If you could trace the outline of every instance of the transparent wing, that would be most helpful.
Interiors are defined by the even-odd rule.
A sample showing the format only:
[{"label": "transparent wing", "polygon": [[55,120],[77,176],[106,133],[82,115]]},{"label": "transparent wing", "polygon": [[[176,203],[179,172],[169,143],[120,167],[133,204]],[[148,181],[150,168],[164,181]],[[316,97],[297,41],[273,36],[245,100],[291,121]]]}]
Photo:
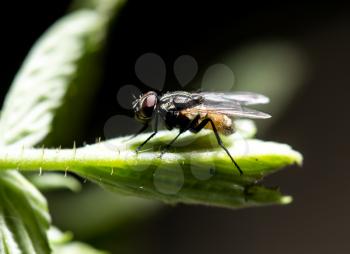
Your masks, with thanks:
[{"label": "transparent wing", "polygon": [[201,92],[199,93],[205,100],[210,101],[216,102],[229,101],[234,101],[238,102],[243,105],[265,104],[269,102],[269,98],[263,95],[255,93],[249,92]]},{"label": "transparent wing", "polygon": [[264,119],[272,117],[268,114],[252,109],[242,106],[239,102],[235,101],[212,101],[204,100],[201,104],[191,108],[187,109],[190,113],[202,113],[207,114],[205,113],[217,114],[221,114],[234,117],[250,118],[255,119]]}]

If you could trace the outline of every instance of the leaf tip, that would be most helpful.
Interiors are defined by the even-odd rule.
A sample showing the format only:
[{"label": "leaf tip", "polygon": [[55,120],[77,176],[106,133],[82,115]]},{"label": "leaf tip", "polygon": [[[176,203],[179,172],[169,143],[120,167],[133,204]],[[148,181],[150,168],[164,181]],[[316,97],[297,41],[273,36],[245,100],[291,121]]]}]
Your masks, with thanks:
[{"label": "leaf tip", "polygon": [[293,200],[293,197],[291,196],[283,196],[282,198],[281,196],[280,203],[284,205],[290,204]]},{"label": "leaf tip", "polygon": [[295,164],[301,167],[303,164],[303,155],[299,152],[291,148],[292,153],[291,157],[292,157]]}]

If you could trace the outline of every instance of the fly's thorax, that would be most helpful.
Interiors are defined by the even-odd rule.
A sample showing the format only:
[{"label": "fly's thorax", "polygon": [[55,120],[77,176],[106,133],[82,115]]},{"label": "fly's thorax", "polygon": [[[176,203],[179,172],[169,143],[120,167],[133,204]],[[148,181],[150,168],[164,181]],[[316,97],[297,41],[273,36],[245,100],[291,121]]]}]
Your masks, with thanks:
[{"label": "fly's thorax", "polygon": [[203,97],[198,94],[194,93],[191,93],[183,91],[176,91],[174,92],[169,92],[161,96],[160,103],[163,104],[167,104],[169,109],[180,110],[184,109],[198,105],[202,102],[203,98]]}]

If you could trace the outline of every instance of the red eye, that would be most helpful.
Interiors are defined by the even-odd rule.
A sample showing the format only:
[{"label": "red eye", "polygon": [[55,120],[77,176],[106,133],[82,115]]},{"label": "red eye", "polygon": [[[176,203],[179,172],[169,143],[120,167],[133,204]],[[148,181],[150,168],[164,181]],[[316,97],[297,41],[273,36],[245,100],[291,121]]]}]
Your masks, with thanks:
[{"label": "red eye", "polygon": [[154,108],[155,104],[156,106],[157,99],[155,95],[151,94],[152,95],[147,96],[144,100],[142,104],[142,108]]},{"label": "red eye", "polygon": [[153,112],[157,102],[157,98],[156,94],[150,92],[146,94],[145,94],[143,99],[141,103],[140,113],[139,115],[144,119],[148,119],[152,118]]}]

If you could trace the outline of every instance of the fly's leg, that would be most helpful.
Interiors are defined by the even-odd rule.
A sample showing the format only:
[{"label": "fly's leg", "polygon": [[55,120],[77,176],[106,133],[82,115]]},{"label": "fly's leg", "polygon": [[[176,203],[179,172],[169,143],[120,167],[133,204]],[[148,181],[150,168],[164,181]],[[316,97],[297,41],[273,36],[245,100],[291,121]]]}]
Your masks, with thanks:
[{"label": "fly's leg", "polygon": [[160,155],[161,158],[163,154],[168,151],[173,144],[181,134],[185,132],[185,131],[180,130],[176,137],[163,148]]},{"label": "fly's leg", "polygon": [[190,129],[192,132],[197,133],[201,130],[210,122],[214,133],[216,137],[218,144],[227,154],[230,158],[233,163],[241,175],[243,175],[243,172],[239,166],[233,158],[227,149],[224,145],[221,139],[214,123],[210,118],[205,118],[200,124],[195,127]]},{"label": "fly's leg", "polygon": [[[136,148],[135,152],[138,153],[146,143],[156,135],[158,131],[158,113],[156,112],[155,120],[154,131],[145,141]],[[141,132],[145,130],[147,127],[145,124],[144,128],[141,129]]]},{"label": "fly's leg", "polygon": [[171,142],[166,145],[161,152],[160,156],[161,158],[163,154],[168,151],[173,144],[181,134],[190,129],[197,123],[200,118],[200,115],[198,115],[184,128],[180,129],[180,130],[177,136],[172,140],[171,141]]}]

